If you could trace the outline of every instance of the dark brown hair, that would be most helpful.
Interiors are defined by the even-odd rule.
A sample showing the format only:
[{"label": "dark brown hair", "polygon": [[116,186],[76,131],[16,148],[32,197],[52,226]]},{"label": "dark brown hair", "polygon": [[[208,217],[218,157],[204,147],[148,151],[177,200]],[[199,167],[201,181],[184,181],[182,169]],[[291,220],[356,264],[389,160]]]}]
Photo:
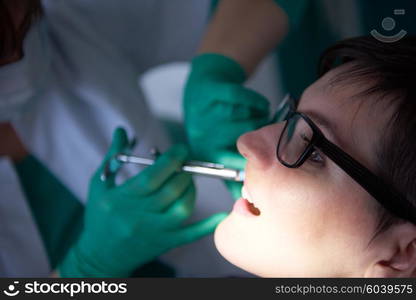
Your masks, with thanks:
[{"label": "dark brown hair", "polygon": [[[25,36],[33,21],[40,16],[42,11],[40,0],[0,0],[0,62],[7,63],[7,60],[17,55],[20,58],[23,54],[23,41]],[[16,24],[16,15],[21,15],[22,19],[17,26]]]},{"label": "dark brown hair", "polygon": [[[365,81],[369,83],[365,91],[360,91],[357,96],[366,96],[359,99],[367,99],[375,104],[381,101],[387,101],[394,108],[394,114],[386,126],[384,136],[380,137],[375,153],[378,165],[375,173],[385,181],[393,186],[416,208],[416,37],[408,36],[394,43],[382,43],[371,36],[354,38],[342,41],[327,49],[321,57],[319,68],[319,77],[335,67],[344,64],[351,63],[351,67],[340,73],[332,80],[332,84],[347,84]],[[380,206],[379,211],[379,222],[375,236],[388,229],[391,225],[403,221],[392,215]]]}]

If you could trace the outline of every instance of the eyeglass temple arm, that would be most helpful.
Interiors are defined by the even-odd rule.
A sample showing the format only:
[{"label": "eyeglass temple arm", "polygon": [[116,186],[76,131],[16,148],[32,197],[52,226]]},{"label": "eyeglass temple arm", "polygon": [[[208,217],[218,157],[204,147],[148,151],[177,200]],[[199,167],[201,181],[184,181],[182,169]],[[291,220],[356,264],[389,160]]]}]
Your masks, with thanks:
[{"label": "eyeglass temple arm", "polygon": [[337,146],[329,141],[325,137],[321,136],[317,141],[316,146],[320,148],[323,152],[359,184],[382,205],[397,216],[416,224],[416,210],[414,206],[388,184],[375,175],[369,170],[346,153]]}]

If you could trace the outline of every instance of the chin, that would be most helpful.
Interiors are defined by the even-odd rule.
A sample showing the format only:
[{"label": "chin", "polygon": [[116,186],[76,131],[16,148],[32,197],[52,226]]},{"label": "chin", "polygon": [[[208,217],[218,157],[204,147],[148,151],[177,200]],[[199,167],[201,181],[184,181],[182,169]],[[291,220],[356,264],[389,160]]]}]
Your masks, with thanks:
[{"label": "chin", "polygon": [[231,216],[229,216],[221,222],[217,227],[214,234],[214,242],[217,249],[222,256],[228,261],[240,268],[238,261],[241,255],[238,253],[238,249],[241,249],[241,241],[240,244],[237,237],[238,235],[234,232],[233,234],[233,221]]},{"label": "chin", "polygon": [[214,242],[215,246],[218,251],[225,259],[229,260],[228,258],[227,251],[228,253],[227,248],[230,248],[230,241],[227,237],[227,222],[230,217],[231,216],[226,217],[223,221],[219,223],[215,230],[214,235]]},{"label": "chin", "polygon": [[251,248],[246,239],[247,237],[247,233],[238,229],[233,218],[232,213],[218,225],[215,231],[214,236],[214,242],[217,249],[222,256],[228,261],[237,267],[256,275],[255,264],[255,257],[249,253],[253,253]]},{"label": "chin", "polygon": [[291,277],[292,272],[286,272],[293,267],[288,259],[284,255],[288,252],[278,252],[282,247],[275,248],[276,244],[271,247],[269,235],[261,231],[262,227],[255,226],[251,221],[246,222],[246,218],[232,212],[231,214],[218,225],[214,233],[214,242],[217,249],[224,258],[235,266],[260,277]]}]

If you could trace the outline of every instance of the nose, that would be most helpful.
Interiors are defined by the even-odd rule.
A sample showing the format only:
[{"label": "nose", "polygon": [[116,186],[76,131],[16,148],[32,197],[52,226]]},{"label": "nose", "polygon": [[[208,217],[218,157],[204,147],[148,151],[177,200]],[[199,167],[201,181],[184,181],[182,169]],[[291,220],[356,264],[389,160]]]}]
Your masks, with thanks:
[{"label": "nose", "polygon": [[258,164],[259,167],[265,167],[269,166],[277,161],[276,154],[276,149],[278,141],[280,134],[283,129],[284,123],[277,123],[275,124],[266,126],[254,131],[249,132],[241,136],[240,137],[237,142],[237,147],[240,153],[250,162]]}]

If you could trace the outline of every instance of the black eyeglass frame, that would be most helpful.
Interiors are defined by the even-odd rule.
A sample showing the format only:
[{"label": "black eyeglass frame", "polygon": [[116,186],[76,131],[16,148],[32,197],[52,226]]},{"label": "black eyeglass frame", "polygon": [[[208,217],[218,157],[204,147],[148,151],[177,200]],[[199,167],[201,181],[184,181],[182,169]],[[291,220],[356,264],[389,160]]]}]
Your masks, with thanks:
[{"label": "black eyeglass frame", "polygon": [[[289,168],[299,168],[317,148],[335,163],[360,185],[385,208],[390,212],[398,217],[411,222],[416,225],[416,208],[393,187],[377,176],[360,163],[327,139],[317,125],[305,114],[294,110],[290,110],[287,117],[285,126],[280,135],[276,150],[276,156],[280,163]],[[279,149],[282,142],[283,133],[287,130],[289,120],[296,116],[301,117],[311,128],[313,132],[312,138],[308,145],[298,159],[294,164],[289,164],[282,159],[279,155]]]}]

